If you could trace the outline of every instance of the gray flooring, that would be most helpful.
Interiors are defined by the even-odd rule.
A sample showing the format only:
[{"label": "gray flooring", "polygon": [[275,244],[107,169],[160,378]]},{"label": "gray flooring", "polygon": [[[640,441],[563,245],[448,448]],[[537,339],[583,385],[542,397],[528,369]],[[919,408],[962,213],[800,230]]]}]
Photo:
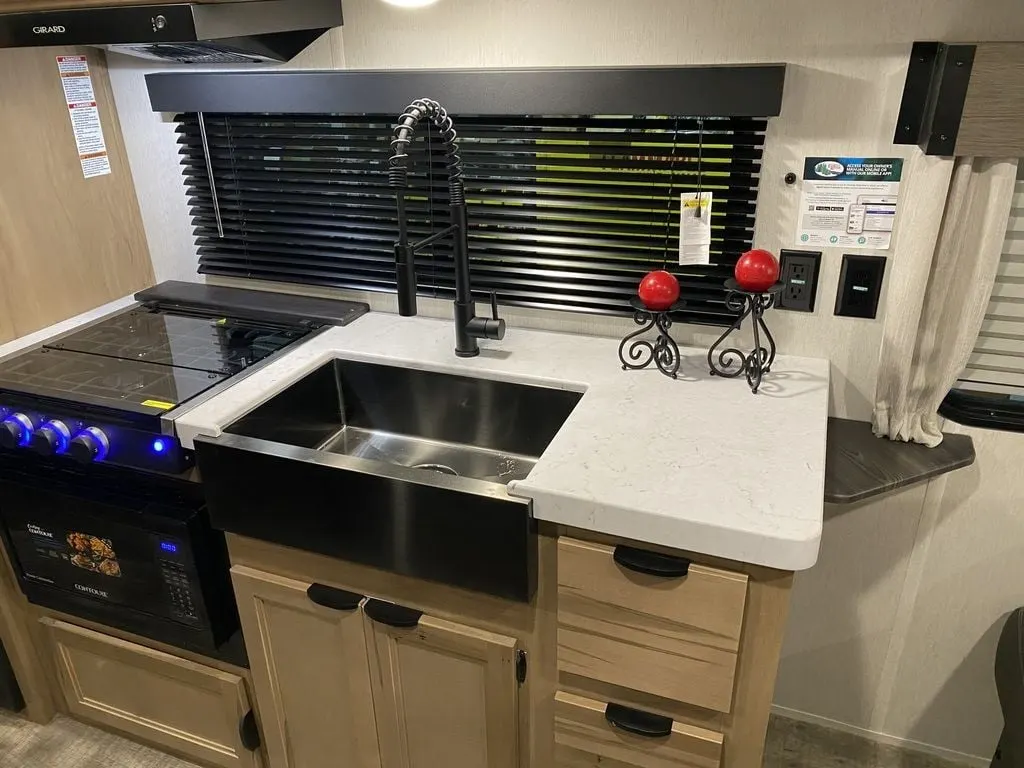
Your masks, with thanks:
[{"label": "gray flooring", "polygon": [[968,768],[964,764],[952,762],[918,752],[912,752],[881,744],[842,732],[774,716],[769,729],[765,753],[764,768]]},{"label": "gray flooring", "polygon": [[[59,717],[47,726],[40,726],[0,711],[0,768],[198,768],[189,763],[64,717]],[[963,768],[958,765],[919,754],[908,753],[875,744],[839,732],[775,717],[770,728],[766,752],[765,768]]]}]

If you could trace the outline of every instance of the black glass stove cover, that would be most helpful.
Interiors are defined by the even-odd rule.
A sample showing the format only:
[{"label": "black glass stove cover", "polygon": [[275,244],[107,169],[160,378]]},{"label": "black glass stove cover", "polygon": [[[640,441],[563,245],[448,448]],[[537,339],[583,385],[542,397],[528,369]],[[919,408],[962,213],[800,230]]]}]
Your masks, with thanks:
[{"label": "black glass stove cover", "polygon": [[163,413],[188,401],[221,382],[307,335],[309,329],[232,318],[191,316],[138,308],[102,321],[0,364],[0,388],[67,400],[87,402],[143,414]]}]

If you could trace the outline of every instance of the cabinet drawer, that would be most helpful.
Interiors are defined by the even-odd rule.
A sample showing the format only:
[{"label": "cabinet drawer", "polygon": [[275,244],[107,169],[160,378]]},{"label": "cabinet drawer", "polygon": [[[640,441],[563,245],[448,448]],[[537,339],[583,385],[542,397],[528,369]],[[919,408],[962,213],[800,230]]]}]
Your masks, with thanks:
[{"label": "cabinet drawer", "polygon": [[258,754],[242,744],[242,723],[251,710],[243,679],[238,676],[44,616],[40,621],[49,628],[62,689],[69,711],[76,717],[123,732],[130,736],[195,760],[228,768],[258,768],[261,764]]},{"label": "cabinet drawer", "polygon": [[639,735],[611,723],[604,703],[560,691],[555,696],[555,724],[556,764],[559,768],[676,768],[717,768],[721,761],[723,738],[720,733],[662,718],[666,733],[657,736]]},{"label": "cabinet drawer", "polygon": [[[722,712],[729,713],[746,597],[747,576],[692,563],[683,575],[655,575],[634,569],[647,567],[642,553],[621,550],[620,557],[628,566],[615,561],[615,547],[562,537],[558,546],[558,648],[559,670]],[[665,563],[653,563],[655,571]]]}]

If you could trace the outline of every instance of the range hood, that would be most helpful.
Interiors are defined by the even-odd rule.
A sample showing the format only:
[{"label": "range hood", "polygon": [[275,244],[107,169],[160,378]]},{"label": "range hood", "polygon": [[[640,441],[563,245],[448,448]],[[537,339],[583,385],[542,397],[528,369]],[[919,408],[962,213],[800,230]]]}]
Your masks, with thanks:
[{"label": "range hood", "polygon": [[342,25],[342,0],[243,0],[238,2],[169,3],[152,5],[126,5],[46,10],[45,3],[33,3],[44,9],[13,13],[0,13],[0,48],[70,45],[100,46],[112,51],[146,58],[195,64],[276,62],[289,60],[331,28]]}]

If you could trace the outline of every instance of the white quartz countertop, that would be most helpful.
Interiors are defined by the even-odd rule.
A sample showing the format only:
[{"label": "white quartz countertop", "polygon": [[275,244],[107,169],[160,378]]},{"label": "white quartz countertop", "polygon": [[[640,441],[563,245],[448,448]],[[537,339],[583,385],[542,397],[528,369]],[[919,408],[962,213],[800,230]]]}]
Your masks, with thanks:
[{"label": "white quartz countertop", "polygon": [[756,396],[742,379],[723,379],[708,375],[705,350],[684,348],[679,378],[673,381],[656,370],[622,371],[617,355],[618,340],[511,328],[502,342],[481,342],[481,356],[467,360],[455,357],[453,322],[372,312],[346,327],[332,328],[303,343],[219,395],[183,414],[176,423],[183,444],[191,448],[196,434],[216,436],[233,421],[334,357],[557,387],[584,392],[581,400],[527,477],[508,486],[512,494],[531,498],[536,519],[730,559],[788,570],[808,569],[816,561],[822,528],[829,369],[827,360],[780,356]]}]

